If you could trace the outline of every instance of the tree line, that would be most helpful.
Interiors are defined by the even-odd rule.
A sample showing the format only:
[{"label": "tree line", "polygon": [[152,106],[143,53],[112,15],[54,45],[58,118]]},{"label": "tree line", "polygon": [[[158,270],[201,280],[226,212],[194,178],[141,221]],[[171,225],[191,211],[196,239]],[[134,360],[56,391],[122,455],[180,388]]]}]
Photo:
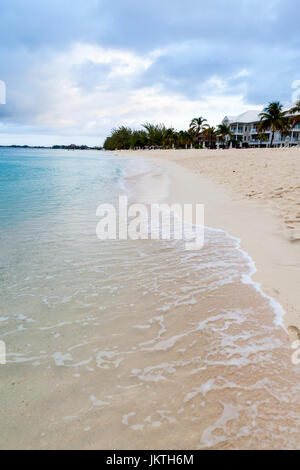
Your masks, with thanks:
[{"label": "tree line", "polygon": [[129,127],[122,126],[118,128],[113,129],[110,136],[105,139],[104,148],[107,150],[125,149],[123,150],[138,148],[170,148],[174,147],[179,148],[184,148],[194,143],[193,134],[189,131],[177,131],[173,128],[169,128],[162,124],[158,124],[144,123],[141,130],[132,129]]},{"label": "tree line", "polygon": [[[107,137],[104,143],[104,149],[109,150],[124,150],[142,148],[187,148],[189,147],[200,148],[204,145],[213,148],[216,146],[216,141],[224,145],[232,141],[233,135],[229,126],[223,123],[216,127],[209,125],[204,117],[193,118],[187,131],[182,130],[178,131],[171,127],[167,127],[163,124],[158,124],[146,123],[142,125],[142,129],[139,130],[124,126],[116,128],[111,131],[111,135]],[[283,105],[278,102],[272,102],[259,114],[260,120],[258,127],[258,138],[263,141],[268,139],[266,132],[271,132],[271,147],[273,144],[275,132],[288,132],[300,122],[300,101],[298,101],[293,108],[287,111],[283,111]]]}]

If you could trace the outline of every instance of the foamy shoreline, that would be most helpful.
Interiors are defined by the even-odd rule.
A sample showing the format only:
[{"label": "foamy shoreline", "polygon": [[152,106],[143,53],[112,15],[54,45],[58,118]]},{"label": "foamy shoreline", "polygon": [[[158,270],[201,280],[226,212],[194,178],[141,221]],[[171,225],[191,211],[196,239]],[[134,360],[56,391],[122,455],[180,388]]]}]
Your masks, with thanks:
[{"label": "foamy shoreline", "polygon": [[205,203],[205,225],[224,230],[234,237],[241,240],[241,248],[254,260],[257,270],[252,281],[260,283],[265,294],[278,302],[285,311],[284,322],[287,329],[295,335],[295,327],[300,329],[300,315],[298,310],[300,301],[299,285],[300,281],[300,263],[299,236],[300,225],[298,193],[300,189],[299,175],[300,171],[300,149],[251,149],[245,150],[214,151],[210,150],[166,150],[144,151],[122,151],[117,153],[133,156],[150,158],[164,166],[171,178],[169,202],[194,203]]},{"label": "foamy shoreline", "polygon": [[[256,239],[252,232],[255,225],[250,218],[252,203],[242,204],[209,179],[171,161],[164,159],[116,157],[112,154],[96,153],[87,160],[77,153],[62,158],[61,171],[52,179],[53,163],[51,158],[43,158],[39,165],[33,165],[29,158],[20,157],[19,166],[26,180],[38,183],[33,200],[25,207],[31,217],[14,223],[2,230],[2,286],[1,299],[5,315],[1,317],[1,336],[6,344],[7,362],[1,369],[3,390],[0,417],[4,431],[0,439],[0,448],[41,449],[197,449],[299,449],[300,384],[299,351],[292,349],[289,338],[279,324],[282,316],[263,285],[263,292],[253,279],[255,255],[245,244],[247,237],[238,233],[246,219],[250,244]],[[202,250],[187,251],[183,240],[99,240],[94,232],[98,218],[94,213],[99,204],[115,203],[121,194],[127,195],[129,203],[178,202],[206,202],[206,242]],[[38,188],[46,191],[48,210],[37,218],[33,209],[40,208],[42,201]],[[80,177],[80,186],[74,175],[74,166]],[[254,211],[253,220],[257,221],[260,211]],[[191,162],[198,164],[201,159],[194,156]],[[71,192],[72,198],[65,198],[65,191]],[[262,218],[265,223],[266,212],[262,211]],[[48,189],[47,178],[53,183]],[[257,228],[266,228],[263,222]]]}]

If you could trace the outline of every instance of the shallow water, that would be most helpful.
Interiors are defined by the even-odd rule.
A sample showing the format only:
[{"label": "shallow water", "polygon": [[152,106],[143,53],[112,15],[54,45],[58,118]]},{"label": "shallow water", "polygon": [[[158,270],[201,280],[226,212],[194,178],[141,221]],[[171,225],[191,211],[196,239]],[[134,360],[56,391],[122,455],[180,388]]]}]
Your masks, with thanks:
[{"label": "shallow water", "polygon": [[99,241],[96,236],[96,207],[102,202],[116,203],[119,194],[126,194],[134,201],[164,200],[169,179],[160,167],[141,160],[115,157],[100,152],[26,151],[1,149],[0,153],[1,287],[0,331],[7,348],[7,365],[0,366],[1,386],[1,420],[0,447],[5,448],[88,448],[124,449],[279,448],[298,448],[300,443],[300,372],[291,362],[291,349],[286,334],[278,323],[280,313],[250,280],[252,269],[251,261],[238,247],[238,242],[221,231],[206,229],[204,247],[201,251],[187,252],[182,241]]}]

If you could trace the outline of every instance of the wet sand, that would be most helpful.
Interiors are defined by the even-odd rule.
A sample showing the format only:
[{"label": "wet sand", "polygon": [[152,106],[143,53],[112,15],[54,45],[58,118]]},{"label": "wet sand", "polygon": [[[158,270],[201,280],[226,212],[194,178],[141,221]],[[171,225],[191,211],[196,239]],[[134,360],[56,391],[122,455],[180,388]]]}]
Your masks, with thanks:
[{"label": "wet sand", "polygon": [[[206,229],[205,245],[201,251],[185,251],[183,241],[153,241],[99,242],[95,235],[94,205],[88,201],[80,208],[75,205],[67,218],[64,210],[59,216],[34,221],[40,236],[32,239],[32,220],[22,224],[22,234],[17,231],[3,238],[5,270],[2,274],[2,302],[1,333],[8,346],[8,362],[1,370],[1,427],[0,448],[77,449],[300,449],[300,367],[293,364],[291,342],[283,327],[280,307],[262,292],[252,280],[253,262],[240,248],[238,240],[220,230]],[[132,202],[206,202],[206,226],[222,228],[230,221],[237,223],[225,229],[231,233],[246,225],[242,246],[255,247],[251,217],[257,222],[258,212],[235,201],[214,183],[176,164],[155,159],[137,172],[135,161],[127,165],[126,178],[131,191]],[[266,229],[266,215],[263,211],[257,230]]]},{"label": "wet sand", "polygon": [[222,229],[241,240],[241,246],[255,262],[258,271],[253,278],[261,284],[265,293],[277,300],[285,310],[284,322],[291,335],[291,339],[296,338],[300,327],[300,204],[300,148],[286,149],[212,150],[173,150],[151,151],[117,152],[123,154],[141,156],[153,159],[166,167],[172,176],[171,195],[170,201],[186,201],[205,204],[205,219],[208,226]]}]

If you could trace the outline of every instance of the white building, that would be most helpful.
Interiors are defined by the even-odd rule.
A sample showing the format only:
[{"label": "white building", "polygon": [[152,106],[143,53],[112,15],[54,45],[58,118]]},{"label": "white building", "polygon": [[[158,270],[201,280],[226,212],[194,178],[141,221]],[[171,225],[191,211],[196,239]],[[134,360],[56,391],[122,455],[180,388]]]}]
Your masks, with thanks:
[{"label": "white building", "polygon": [[[243,113],[237,116],[227,116],[223,119],[222,124],[229,125],[233,136],[232,139],[234,145],[240,147],[265,147],[270,146],[272,135],[271,131],[264,132],[265,140],[259,140],[258,126],[260,121],[259,115],[261,111],[255,111],[251,110]],[[300,124],[298,124],[292,129],[286,133],[281,134],[279,131],[275,133],[273,144],[274,147],[291,146],[300,145]],[[282,109],[286,111],[292,108],[293,104]],[[228,142],[229,138],[227,138]]]}]

